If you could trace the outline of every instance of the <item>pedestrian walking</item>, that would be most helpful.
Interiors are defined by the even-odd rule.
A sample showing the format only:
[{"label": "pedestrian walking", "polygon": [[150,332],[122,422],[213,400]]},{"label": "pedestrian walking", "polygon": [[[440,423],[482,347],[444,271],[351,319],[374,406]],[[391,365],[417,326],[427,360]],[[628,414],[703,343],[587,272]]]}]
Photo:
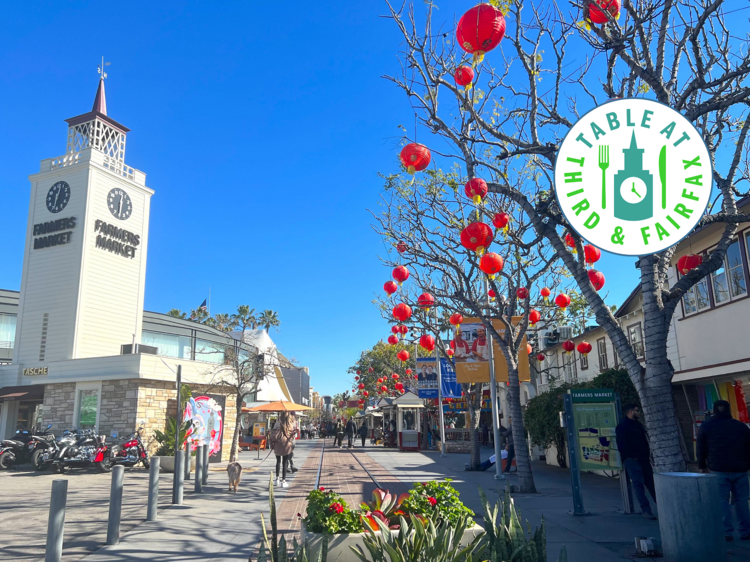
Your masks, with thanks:
[{"label": "pedestrian walking", "polygon": [[503,473],[510,474],[512,462],[515,456],[515,449],[513,440],[512,429],[512,420],[513,419],[509,418],[509,425],[508,429],[504,431],[503,437],[505,438],[506,442],[505,448],[508,453],[505,467]]},{"label": "pedestrian walking", "polygon": [[732,541],[734,531],[730,501],[730,493],[735,507],[738,523],[738,529],[741,540],[750,540],[750,509],[748,502],[750,495],[750,483],[747,478],[750,470],[750,429],[743,423],[732,418],[729,401],[717,400],[714,404],[714,414],[711,419],[702,423],[697,436],[697,456],[700,470],[705,473],[709,470],[717,476],[723,513],[723,521],[726,541]]},{"label": "pedestrian walking", "polygon": [[347,438],[348,448],[351,448],[354,436],[356,432],[356,425],[351,417],[346,424],[345,429],[345,433]]},{"label": "pedestrian walking", "polygon": [[270,444],[276,456],[276,485],[287,489],[286,475],[288,466],[289,458],[292,452],[292,448],[295,432],[294,421],[287,412],[281,412],[277,421],[270,435]]},{"label": "pedestrian walking", "polygon": [[650,460],[650,449],[646,430],[638,420],[641,416],[640,407],[634,403],[623,406],[624,419],[616,426],[616,440],[619,453],[641,508],[642,516],[647,519],[656,519],[652,512],[646,493],[646,488],[656,504],[656,499],[653,472]]},{"label": "pedestrian walking", "polygon": [[368,432],[368,427],[366,421],[363,421],[359,429],[359,435],[361,439],[361,444],[363,448],[365,446],[365,442]]},{"label": "pedestrian walking", "polygon": [[344,432],[344,427],[341,421],[337,421],[337,422],[334,428],[335,438],[334,443],[334,447],[338,446],[339,448],[343,448],[342,447]]},{"label": "pedestrian walking", "polygon": [[292,437],[292,452],[289,456],[289,471],[295,474],[298,470],[294,465],[293,458],[294,460],[294,450],[296,446],[296,439],[299,434],[300,436],[300,429],[294,412],[290,412],[289,415],[294,425],[294,434]]}]

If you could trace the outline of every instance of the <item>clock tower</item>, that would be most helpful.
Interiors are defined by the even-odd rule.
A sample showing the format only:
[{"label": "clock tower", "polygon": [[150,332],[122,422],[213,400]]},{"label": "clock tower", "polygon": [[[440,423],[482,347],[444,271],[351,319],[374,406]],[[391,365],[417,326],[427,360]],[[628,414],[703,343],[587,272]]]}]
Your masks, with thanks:
[{"label": "clock tower", "polygon": [[629,221],[638,221],[648,219],[653,216],[653,177],[651,173],[643,168],[643,158],[644,150],[637,147],[635,134],[633,131],[630,147],[623,150],[624,158],[624,168],[614,175],[614,217]]},{"label": "clock tower", "polygon": [[140,341],[143,310],[150,202],[153,191],[146,187],[145,174],[125,164],[126,135],[130,130],[107,115],[103,66],[94,103],[90,112],[68,119],[67,149],[64,156],[42,160],[39,173],[30,176],[31,192],[13,363],[21,369],[42,368],[51,362],[120,355],[122,345]]}]

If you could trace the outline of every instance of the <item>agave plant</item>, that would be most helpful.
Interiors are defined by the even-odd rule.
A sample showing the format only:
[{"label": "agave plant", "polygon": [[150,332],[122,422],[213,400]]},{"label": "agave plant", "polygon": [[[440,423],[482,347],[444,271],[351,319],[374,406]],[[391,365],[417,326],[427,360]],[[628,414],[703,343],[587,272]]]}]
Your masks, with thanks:
[{"label": "agave plant", "polygon": [[380,526],[377,521],[378,520],[386,524],[389,529],[399,529],[400,525],[400,518],[404,517],[406,513],[402,508],[402,504],[410,495],[406,493],[399,495],[392,494],[385,490],[378,488],[373,491],[373,501],[369,503],[365,502],[360,505],[364,512],[361,517],[364,526],[373,532],[380,530]]},{"label": "agave plant", "polygon": [[420,518],[412,518],[410,524],[401,516],[398,533],[389,532],[389,525],[377,518],[376,523],[382,532],[378,534],[367,534],[363,539],[367,552],[359,545],[351,547],[360,562],[478,562],[488,559],[484,554],[486,547],[480,533],[467,544],[462,545],[464,533],[473,523],[472,519],[465,515],[460,518],[457,524],[445,521],[436,526],[432,520],[427,519],[425,524]]}]

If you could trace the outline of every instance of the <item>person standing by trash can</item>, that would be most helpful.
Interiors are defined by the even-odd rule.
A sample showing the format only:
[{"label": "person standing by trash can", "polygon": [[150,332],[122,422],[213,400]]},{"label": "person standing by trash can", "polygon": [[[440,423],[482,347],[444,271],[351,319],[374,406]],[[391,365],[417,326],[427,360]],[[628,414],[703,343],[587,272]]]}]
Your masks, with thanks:
[{"label": "person standing by trash can", "polygon": [[746,424],[732,418],[729,401],[717,400],[714,404],[714,414],[711,419],[702,423],[697,436],[697,458],[701,472],[711,472],[717,476],[723,513],[723,519],[726,541],[732,541],[734,531],[730,501],[730,492],[732,496],[738,521],[738,529],[741,540],[750,540],[750,508],[748,501],[750,494],[750,484],[747,473],[750,469],[750,430]]},{"label": "person standing by trash can", "polygon": [[616,428],[616,436],[617,446],[625,469],[632,483],[635,494],[639,502],[643,517],[647,519],[656,519],[652,512],[649,502],[645,492],[647,488],[655,503],[656,498],[653,473],[653,469],[650,462],[650,449],[646,431],[643,425],[637,420],[641,417],[640,407],[634,403],[623,406],[623,418]]}]

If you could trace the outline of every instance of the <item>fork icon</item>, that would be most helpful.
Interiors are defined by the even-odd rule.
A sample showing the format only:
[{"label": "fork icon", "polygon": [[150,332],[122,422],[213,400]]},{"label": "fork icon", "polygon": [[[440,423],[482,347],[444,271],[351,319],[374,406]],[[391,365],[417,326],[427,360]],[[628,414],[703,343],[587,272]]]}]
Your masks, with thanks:
[{"label": "fork icon", "polygon": [[602,209],[606,209],[606,171],[609,166],[609,145],[600,145],[599,148],[599,157],[598,164],[602,172]]}]

